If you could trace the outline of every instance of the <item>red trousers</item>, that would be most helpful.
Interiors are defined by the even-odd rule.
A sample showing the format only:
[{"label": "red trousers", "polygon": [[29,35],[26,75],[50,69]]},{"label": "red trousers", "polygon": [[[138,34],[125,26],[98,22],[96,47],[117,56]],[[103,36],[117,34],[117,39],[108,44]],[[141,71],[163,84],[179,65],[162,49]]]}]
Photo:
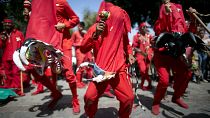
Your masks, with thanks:
[{"label": "red trousers", "polygon": [[159,80],[154,97],[154,100],[153,105],[158,104],[160,104],[160,102],[164,96],[166,91],[169,84],[169,79],[170,71],[169,73],[170,68],[172,69],[174,76],[174,87],[173,85],[174,93],[173,98],[176,99],[180,98],[182,96],[186,89],[190,80],[191,76],[191,72],[188,68],[186,63],[184,62],[182,57],[176,58],[171,57],[171,56],[160,54],[159,52],[155,52],[154,57],[154,62],[157,72],[159,76]]},{"label": "red trousers", "polygon": [[142,88],[145,80],[146,79],[148,81],[149,85],[147,86],[151,86],[151,81],[149,77],[148,72],[150,64],[150,61],[148,60],[146,60],[142,58],[137,58],[137,61],[141,76],[142,81],[141,82],[141,86]]},{"label": "red trousers", "polygon": [[65,74],[66,80],[68,83],[72,83],[76,82],[76,78],[73,71],[72,64],[72,50],[70,49],[66,49],[68,50],[63,50],[64,56],[62,59],[63,65],[65,70]]},{"label": "red trousers", "polygon": [[[84,68],[80,68],[77,72],[76,74],[77,80],[78,83],[82,82],[82,76],[85,71],[86,71],[86,75],[88,76],[85,76],[89,79],[92,78],[92,69],[87,67],[82,67]],[[85,61],[85,56],[87,56],[87,53],[86,55],[81,52],[79,48],[77,48],[76,51],[77,67],[81,66],[79,65]]]},{"label": "red trousers", "polygon": [[[51,97],[56,97],[56,95],[58,95],[60,93],[57,89],[54,83],[54,82],[51,81],[50,78],[44,75],[45,76],[40,76],[33,70],[32,69],[31,73],[34,77],[38,84],[38,89],[42,89],[39,87],[44,87],[41,85],[43,85],[49,89],[52,93],[51,95],[54,95]],[[52,79],[55,81],[57,78],[57,74],[53,73],[52,74]]]},{"label": "red trousers", "polygon": [[84,106],[86,114],[91,118],[94,117],[95,113],[97,112],[98,104],[99,97],[103,94],[108,85],[109,84],[110,84],[114,91],[117,99],[120,101],[119,116],[121,118],[129,118],[129,116],[132,110],[133,100],[134,102],[134,97],[132,89],[132,85],[130,79],[127,72],[125,68],[123,70],[116,74],[115,78],[113,78],[107,81],[101,83],[91,82],[88,87],[88,88],[84,97],[85,106]]},{"label": "red trousers", "polygon": [[[84,57],[85,55],[81,53],[79,48],[76,48],[76,56],[77,62],[77,66],[78,68],[83,61],[84,61]],[[76,74],[77,82],[80,83],[82,82],[82,74],[84,73],[85,69],[86,68],[80,68],[77,72]]]},{"label": "red trousers", "polygon": [[65,49],[67,50],[63,50],[64,56],[62,59],[63,64],[65,71],[64,69],[65,73],[65,76],[66,80],[69,84],[70,89],[72,93],[73,99],[77,99],[77,90],[76,81],[76,77],[73,71],[72,64],[72,49]]},{"label": "red trousers", "polygon": [[16,66],[12,60],[8,60],[10,61],[4,61],[3,63],[6,76],[7,80],[6,78],[5,85],[5,87],[10,88],[19,88],[20,90],[20,84],[21,86],[20,79],[20,71],[17,66]]}]

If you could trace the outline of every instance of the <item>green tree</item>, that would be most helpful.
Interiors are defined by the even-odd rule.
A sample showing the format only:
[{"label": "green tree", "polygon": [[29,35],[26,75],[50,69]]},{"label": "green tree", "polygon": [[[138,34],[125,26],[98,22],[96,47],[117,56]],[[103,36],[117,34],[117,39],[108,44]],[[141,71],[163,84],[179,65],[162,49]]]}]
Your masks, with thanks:
[{"label": "green tree", "polygon": [[[25,0],[0,0],[1,1],[0,4],[0,15],[1,13],[0,21],[1,21],[5,18],[10,18],[14,21],[15,27],[23,31],[25,30],[26,24],[24,20],[23,13],[22,15],[23,11],[22,13],[23,9],[23,1]],[[0,31],[2,30],[1,28]]]},{"label": "green tree", "polygon": [[83,12],[84,16],[83,14],[83,20],[85,23],[85,29],[88,29],[91,25],[95,23],[97,14],[96,12],[93,12],[86,8],[85,8]]}]

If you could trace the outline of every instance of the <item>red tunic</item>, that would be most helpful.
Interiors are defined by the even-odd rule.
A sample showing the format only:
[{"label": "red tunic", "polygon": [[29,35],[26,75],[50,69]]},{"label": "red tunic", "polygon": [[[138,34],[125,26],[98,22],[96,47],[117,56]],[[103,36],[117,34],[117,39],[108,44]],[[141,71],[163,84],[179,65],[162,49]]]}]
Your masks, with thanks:
[{"label": "red tunic", "polygon": [[[129,46],[129,41],[127,33],[130,31],[131,26],[129,17],[125,11],[120,8],[116,6],[113,6],[109,4],[110,5],[104,5],[106,10],[110,11],[111,15],[110,16],[106,22],[106,27],[101,37],[100,37],[96,40],[92,39],[93,34],[96,30],[96,24],[92,26],[84,37],[84,41],[82,43],[81,51],[84,53],[90,51],[92,47],[94,50],[95,61],[98,66],[106,71],[115,72],[119,71],[119,70],[126,62],[126,57],[128,54],[132,54],[132,50],[130,44]],[[99,11],[103,9],[101,7],[101,9]]]},{"label": "red tunic", "polygon": [[3,49],[4,51],[2,59],[3,61],[12,60],[13,60],[13,54],[16,49],[20,48],[20,47],[24,40],[24,36],[22,32],[21,32],[16,29],[14,29],[11,33],[8,40],[6,42],[5,48]]},{"label": "red tunic", "polygon": [[[138,33],[134,36],[133,43],[133,47],[136,48],[140,49],[142,52],[148,54],[147,59],[151,60],[152,56],[153,53],[152,48],[149,47],[151,46],[150,41],[152,40],[152,36],[148,34],[144,34],[146,35],[144,36]],[[143,60],[141,59],[145,59],[145,56],[141,55],[143,54],[137,53],[135,55],[137,58]]]}]

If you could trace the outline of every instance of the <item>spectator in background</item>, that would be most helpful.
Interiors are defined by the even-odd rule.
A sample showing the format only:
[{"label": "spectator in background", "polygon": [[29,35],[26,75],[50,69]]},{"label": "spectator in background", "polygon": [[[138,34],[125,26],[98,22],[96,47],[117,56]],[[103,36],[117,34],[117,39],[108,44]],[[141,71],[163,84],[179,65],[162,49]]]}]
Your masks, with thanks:
[{"label": "spectator in background", "polygon": [[6,78],[8,79],[6,79],[4,87],[7,88],[16,88],[15,92],[19,95],[21,96],[25,94],[20,91],[21,86],[20,75],[20,71],[13,61],[13,53],[16,49],[20,48],[20,47],[24,40],[24,36],[22,32],[17,29],[14,28],[14,25],[12,20],[10,19],[4,19],[2,23],[3,23],[3,30],[5,30],[1,33],[0,48],[4,49],[3,50],[2,60],[4,71],[5,69]]},{"label": "spectator in background", "polygon": [[[140,72],[141,78],[141,82],[140,86],[142,90],[150,90],[152,87],[152,83],[150,78],[148,74],[148,72],[153,55],[153,50],[152,52],[151,44],[150,44],[153,37],[149,34],[148,35],[147,26],[146,22],[142,22],[139,26],[139,32],[134,36],[133,41],[133,47],[135,52],[135,56],[137,61]],[[144,86],[145,78],[148,82],[148,86],[146,87]]]}]

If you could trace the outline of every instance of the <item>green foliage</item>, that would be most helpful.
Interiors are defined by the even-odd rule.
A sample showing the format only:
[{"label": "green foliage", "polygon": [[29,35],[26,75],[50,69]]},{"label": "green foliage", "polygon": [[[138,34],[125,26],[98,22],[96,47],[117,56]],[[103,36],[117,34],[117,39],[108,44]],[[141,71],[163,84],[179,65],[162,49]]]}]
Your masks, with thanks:
[{"label": "green foliage", "polygon": [[[23,11],[22,13],[23,9],[23,1],[25,0],[6,0],[9,2],[1,2],[0,5],[0,15],[1,13],[0,21],[1,21],[5,18],[10,18],[14,21],[15,27],[23,31],[25,30],[26,24],[24,20],[23,13],[22,15]],[[0,31],[2,30],[1,28]]]},{"label": "green foliage", "polygon": [[88,29],[91,25],[95,23],[97,14],[96,12],[92,12],[88,9],[86,9],[88,8],[84,9],[83,15],[84,13],[83,17],[83,21],[85,22],[85,29]]}]

